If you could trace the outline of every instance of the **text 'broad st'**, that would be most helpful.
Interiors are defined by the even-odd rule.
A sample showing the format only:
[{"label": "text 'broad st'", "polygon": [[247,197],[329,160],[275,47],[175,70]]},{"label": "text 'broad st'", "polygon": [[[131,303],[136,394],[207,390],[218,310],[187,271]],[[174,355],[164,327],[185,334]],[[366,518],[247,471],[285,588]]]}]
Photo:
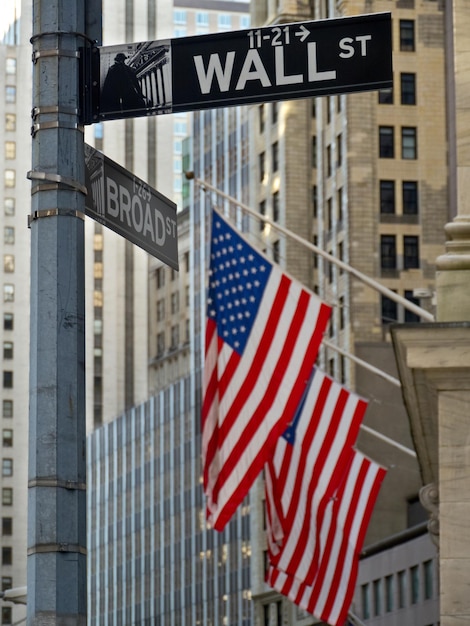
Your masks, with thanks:
[{"label": "text 'broad st'", "polygon": [[152,188],[147,184],[90,146],[85,145],[86,183],[88,193],[86,199],[86,214],[177,270],[178,268],[176,204]]},{"label": "text 'broad st'", "polygon": [[121,45],[95,49],[93,65],[93,121],[188,111],[201,109],[386,88],[392,86],[391,13],[379,13],[350,17],[280,25],[248,30]]}]

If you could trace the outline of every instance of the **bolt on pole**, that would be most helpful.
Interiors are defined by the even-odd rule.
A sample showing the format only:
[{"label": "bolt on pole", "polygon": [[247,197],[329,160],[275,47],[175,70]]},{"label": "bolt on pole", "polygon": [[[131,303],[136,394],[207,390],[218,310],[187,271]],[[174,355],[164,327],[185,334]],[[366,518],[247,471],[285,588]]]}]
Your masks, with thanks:
[{"label": "bolt on pole", "polygon": [[28,493],[27,622],[29,626],[60,624],[71,626],[86,625],[86,505],[85,404],[84,196],[84,134],[79,122],[80,93],[79,78],[79,49],[86,45],[84,0],[33,0],[33,79],[32,168],[28,175],[32,182],[31,226],[30,415]]}]

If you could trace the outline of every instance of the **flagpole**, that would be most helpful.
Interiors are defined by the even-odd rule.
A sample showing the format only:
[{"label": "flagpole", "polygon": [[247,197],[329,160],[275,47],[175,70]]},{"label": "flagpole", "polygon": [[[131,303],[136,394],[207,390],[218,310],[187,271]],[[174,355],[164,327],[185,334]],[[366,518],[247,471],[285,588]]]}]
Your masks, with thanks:
[{"label": "flagpole", "polygon": [[193,180],[204,191],[209,190],[232,203],[251,215],[268,224],[278,231],[295,240],[335,265],[354,276],[362,282],[394,301],[418,316],[428,321],[435,321],[434,316],[428,311],[408,300],[346,263],[328,253],[309,241],[277,223],[269,218],[252,209],[243,203],[194,175],[194,172],[188,171],[185,174],[187,180]]},{"label": "flagpole", "polygon": [[[206,187],[214,191],[253,215],[270,223],[281,231],[288,235],[290,235],[302,242],[308,247],[317,248],[317,247],[297,235],[262,216],[237,200],[205,182],[195,177],[192,172],[186,172],[186,176],[188,180],[193,180],[203,188]],[[400,381],[392,376],[350,353],[331,343],[324,338],[322,342],[325,346],[338,352],[349,358],[370,371],[375,373],[396,386],[401,386]],[[411,456],[416,457],[415,451],[404,446],[369,427],[362,425],[361,428],[366,432],[373,435],[392,446],[397,448]],[[332,261],[339,263],[346,268],[351,270],[354,269],[335,258],[331,257]],[[318,249],[321,254],[327,257],[332,256]],[[428,313],[421,308],[413,305],[423,313]],[[389,292],[396,296],[395,292]],[[408,304],[412,304],[407,301],[404,301]]]},{"label": "flagpole", "polygon": [[348,617],[351,621],[352,620],[354,626],[366,626],[366,625],[360,618],[350,611],[348,613]]},{"label": "flagpole", "polygon": [[332,343],[325,339],[323,339],[323,344],[327,347],[334,350],[350,359],[365,368],[383,378],[392,384],[396,386],[401,387],[400,381],[382,370],[363,360],[349,352]]}]

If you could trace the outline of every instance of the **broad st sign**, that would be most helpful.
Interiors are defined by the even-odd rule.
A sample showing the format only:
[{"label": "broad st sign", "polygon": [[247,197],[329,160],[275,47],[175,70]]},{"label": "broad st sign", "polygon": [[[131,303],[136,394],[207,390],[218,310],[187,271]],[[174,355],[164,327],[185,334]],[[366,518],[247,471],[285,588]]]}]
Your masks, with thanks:
[{"label": "broad st sign", "polygon": [[178,266],[177,231],[176,205],[171,201],[137,177],[90,146],[85,144],[86,184],[87,189],[86,204],[86,214],[177,270]]},{"label": "broad st sign", "polygon": [[91,112],[93,121],[190,111],[194,110],[378,89],[392,87],[391,13],[378,13],[344,18],[285,24],[247,30],[165,40],[120,45],[95,49],[92,65],[93,82]]}]

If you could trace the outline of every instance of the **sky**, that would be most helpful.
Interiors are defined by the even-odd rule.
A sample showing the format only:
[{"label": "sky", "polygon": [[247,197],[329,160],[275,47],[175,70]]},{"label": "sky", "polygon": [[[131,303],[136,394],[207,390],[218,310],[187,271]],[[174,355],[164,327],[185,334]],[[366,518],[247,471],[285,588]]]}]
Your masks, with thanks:
[{"label": "sky", "polygon": [[16,9],[16,17],[18,18],[21,14],[21,0],[0,0],[0,41],[2,40],[10,24],[14,21],[15,17],[15,7]]}]

